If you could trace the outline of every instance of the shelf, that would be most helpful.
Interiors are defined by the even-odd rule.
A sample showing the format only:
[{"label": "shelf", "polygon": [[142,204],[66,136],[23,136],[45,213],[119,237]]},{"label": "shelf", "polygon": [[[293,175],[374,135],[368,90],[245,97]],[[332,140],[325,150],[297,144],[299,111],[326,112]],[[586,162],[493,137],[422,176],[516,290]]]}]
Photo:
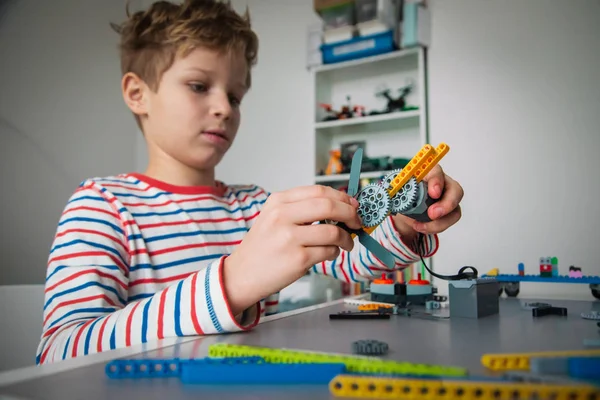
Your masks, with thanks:
[{"label": "shelf", "polygon": [[[335,182],[348,181],[350,176],[349,172],[348,174],[341,174],[329,175],[315,176],[315,182],[319,183],[326,182]],[[375,171],[365,172],[360,174],[360,179],[365,179],[378,178],[382,177],[393,171]]]},{"label": "shelf", "polygon": [[341,69],[376,62],[411,56],[418,53],[421,48],[417,46],[416,48],[412,48],[394,51],[383,54],[337,63],[319,65],[312,68],[316,73]]},{"label": "shelf", "polygon": [[325,129],[346,126],[357,125],[380,122],[405,119],[416,118],[420,116],[420,110],[410,110],[412,111],[394,112],[385,114],[345,119],[321,122],[317,122],[315,125],[316,130]]}]

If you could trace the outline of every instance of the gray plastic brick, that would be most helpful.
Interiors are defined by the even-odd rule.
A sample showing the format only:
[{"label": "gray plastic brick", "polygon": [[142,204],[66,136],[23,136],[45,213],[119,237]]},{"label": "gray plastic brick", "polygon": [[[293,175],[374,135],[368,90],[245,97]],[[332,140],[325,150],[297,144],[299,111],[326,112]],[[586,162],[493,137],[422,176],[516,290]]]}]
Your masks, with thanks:
[{"label": "gray plastic brick", "polygon": [[452,281],[449,282],[449,299],[450,317],[469,318],[476,319],[497,314],[499,313],[499,284],[496,279],[482,278],[477,279]]}]

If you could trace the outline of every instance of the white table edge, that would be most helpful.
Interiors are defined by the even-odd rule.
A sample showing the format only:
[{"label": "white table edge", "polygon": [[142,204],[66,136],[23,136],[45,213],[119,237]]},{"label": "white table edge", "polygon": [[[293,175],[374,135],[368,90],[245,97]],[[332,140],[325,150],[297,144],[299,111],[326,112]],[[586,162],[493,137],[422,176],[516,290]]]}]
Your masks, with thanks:
[{"label": "white table edge", "polygon": [[[34,379],[100,363],[107,362],[116,359],[138,354],[192,341],[204,336],[188,336],[186,337],[172,337],[123,348],[117,349],[61,361],[56,363],[41,365],[36,365],[10,370],[0,373],[0,388],[17,383]],[[259,324],[270,322],[342,303],[348,299],[358,299],[362,298],[366,295],[364,294],[353,296],[347,296],[340,299],[322,303],[310,306],[262,317]]]}]

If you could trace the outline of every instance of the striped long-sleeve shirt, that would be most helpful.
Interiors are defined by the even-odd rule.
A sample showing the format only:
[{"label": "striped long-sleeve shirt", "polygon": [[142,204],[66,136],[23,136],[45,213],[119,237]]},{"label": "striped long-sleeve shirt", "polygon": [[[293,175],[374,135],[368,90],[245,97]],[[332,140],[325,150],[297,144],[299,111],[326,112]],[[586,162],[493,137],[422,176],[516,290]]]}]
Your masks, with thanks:
[{"label": "striped long-sleeve shirt", "polygon": [[[233,317],[224,293],[222,269],[224,258],[234,250],[256,219],[269,194],[257,186],[226,185],[220,181],[216,187],[183,187],[170,185],[139,174],[125,174],[112,177],[85,180],[70,198],[61,216],[49,256],[46,279],[42,337],[37,352],[37,363],[41,364],[137,344],[166,337],[225,333],[253,329],[262,315],[276,313],[278,304],[278,292],[244,312],[241,317]],[[313,270],[347,282],[369,280],[389,271],[385,265],[362,246],[357,244],[351,252],[343,251],[335,261],[314,265]],[[420,260],[403,242],[388,218],[371,235],[394,253],[397,270]],[[428,235],[425,257],[433,256],[438,246],[437,235]]]}]

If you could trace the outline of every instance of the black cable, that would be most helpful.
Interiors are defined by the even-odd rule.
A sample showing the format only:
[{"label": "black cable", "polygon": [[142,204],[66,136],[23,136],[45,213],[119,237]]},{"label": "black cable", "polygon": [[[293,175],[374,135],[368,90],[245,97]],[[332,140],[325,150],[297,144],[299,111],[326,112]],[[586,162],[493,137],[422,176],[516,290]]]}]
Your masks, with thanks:
[{"label": "black cable", "polygon": [[[424,266],[431,276],[439,279],[451,281],[449,280],[475,279],[478,277],[478,273],[477,269],[471,266],[464,266],[460,269],[456,275],[440,275],[435,273],[429,269],[423,258],[423,254],[425,253],[425,243],[423,239],[425,238],[424,234],[419,233],[416,240],[414,244],[414,248],[419,256]],[[464,272],[468,269],[472,269],[472,272]]]}]

